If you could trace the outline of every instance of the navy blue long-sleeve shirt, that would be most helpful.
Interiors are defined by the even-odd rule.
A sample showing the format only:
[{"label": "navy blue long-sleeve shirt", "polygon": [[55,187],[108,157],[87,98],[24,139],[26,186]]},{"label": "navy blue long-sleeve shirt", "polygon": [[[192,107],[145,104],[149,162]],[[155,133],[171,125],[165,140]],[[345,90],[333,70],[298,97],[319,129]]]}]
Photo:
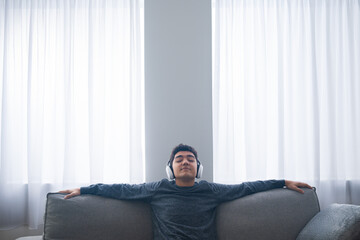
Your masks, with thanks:
[{"label": "navy blue long-sleeve shirt", "polygon": [[212,183],[205,181],[201,181],[190,187],[180,187],[176,185],[175,181],[163,180],[156,182],[132,185],[128,184],[97,184],[81,188],[81,194],[91,194],[123,200],[141,200],[150,204],[152,209],[152,216],[154,239],[216,239],[216,230],[215,221],[216,207],[221,203],[243,197],[251,194],[276,188],[282,188],[285,184],[285,180],[271,180],[265,181],[245,182],[241,184],[231,185]]}]

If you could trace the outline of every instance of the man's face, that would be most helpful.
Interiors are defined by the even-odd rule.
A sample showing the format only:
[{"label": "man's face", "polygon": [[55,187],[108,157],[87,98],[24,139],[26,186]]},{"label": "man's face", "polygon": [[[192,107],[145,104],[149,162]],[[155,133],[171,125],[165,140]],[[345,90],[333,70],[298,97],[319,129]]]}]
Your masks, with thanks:
[{"label": "man's face", "polygon": [[175,156],[172,165],[175,177],[178,179],[195,179],[197,170],[197,164],[195,156],[192,152],[188,151],[180,151],[175,154]]}]

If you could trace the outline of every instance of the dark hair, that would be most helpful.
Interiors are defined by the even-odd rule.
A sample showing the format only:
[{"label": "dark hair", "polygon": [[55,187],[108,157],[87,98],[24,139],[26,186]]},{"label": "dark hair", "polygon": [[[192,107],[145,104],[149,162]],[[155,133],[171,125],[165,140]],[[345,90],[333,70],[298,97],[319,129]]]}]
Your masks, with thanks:
[{"label": "dark hair", "polygon": [[172,165],[172,161],[173,161],[176,154],[177,153],[181,151],[187,151],[192,152],[195,156],[196,160],[198,161],[197,151],[191,146],[183,144],[180,144],[175,147],[174,148],[171,153],[169,161],[170,163],[170,165]]}]

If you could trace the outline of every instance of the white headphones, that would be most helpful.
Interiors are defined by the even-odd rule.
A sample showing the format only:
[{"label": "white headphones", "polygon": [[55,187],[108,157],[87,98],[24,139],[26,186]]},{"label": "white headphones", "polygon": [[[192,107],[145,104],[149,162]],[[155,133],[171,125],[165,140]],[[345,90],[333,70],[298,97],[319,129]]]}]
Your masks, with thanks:
[{"label": "white headphones", "polygon": [[[174,172],[173,173],[172,163],[171,165],[172,161],[170,160],[169,160],[166,166],[166,171],[168,179],[171,180],[175,179]],[[196,178],[201,178],[203,170],[203,166],[199,160],[197,158],[196,162],[197,160],[197,171]]]}]

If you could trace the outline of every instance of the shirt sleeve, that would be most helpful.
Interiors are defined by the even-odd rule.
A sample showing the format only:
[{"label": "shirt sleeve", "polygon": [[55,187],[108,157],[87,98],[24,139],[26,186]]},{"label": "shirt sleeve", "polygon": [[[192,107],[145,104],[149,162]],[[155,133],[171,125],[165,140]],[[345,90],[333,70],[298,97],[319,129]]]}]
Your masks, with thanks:
[{"label": "shirt sleeve", "polygon": [[124,200],[140,200],[149,201],[152,197],[157,188],[158,188],[159,182],[152,182],[154,183],[132,184],[101,184],[101,183],[88,186],[89,187],[81,187],[80,190],[81,194],[91,194],[106,197]]},{"label": "shirt sleeve", "polygon": [[218,197],[219,202],[231,201],[232,200],[246,196],[252,194],[277,188],[281,188],[285,186],[285,180],[268,180],[266,181],[260,181],[246,182],[239,184],[232,185],[220,184],[213,183],[212,186],[214,192]]}]

